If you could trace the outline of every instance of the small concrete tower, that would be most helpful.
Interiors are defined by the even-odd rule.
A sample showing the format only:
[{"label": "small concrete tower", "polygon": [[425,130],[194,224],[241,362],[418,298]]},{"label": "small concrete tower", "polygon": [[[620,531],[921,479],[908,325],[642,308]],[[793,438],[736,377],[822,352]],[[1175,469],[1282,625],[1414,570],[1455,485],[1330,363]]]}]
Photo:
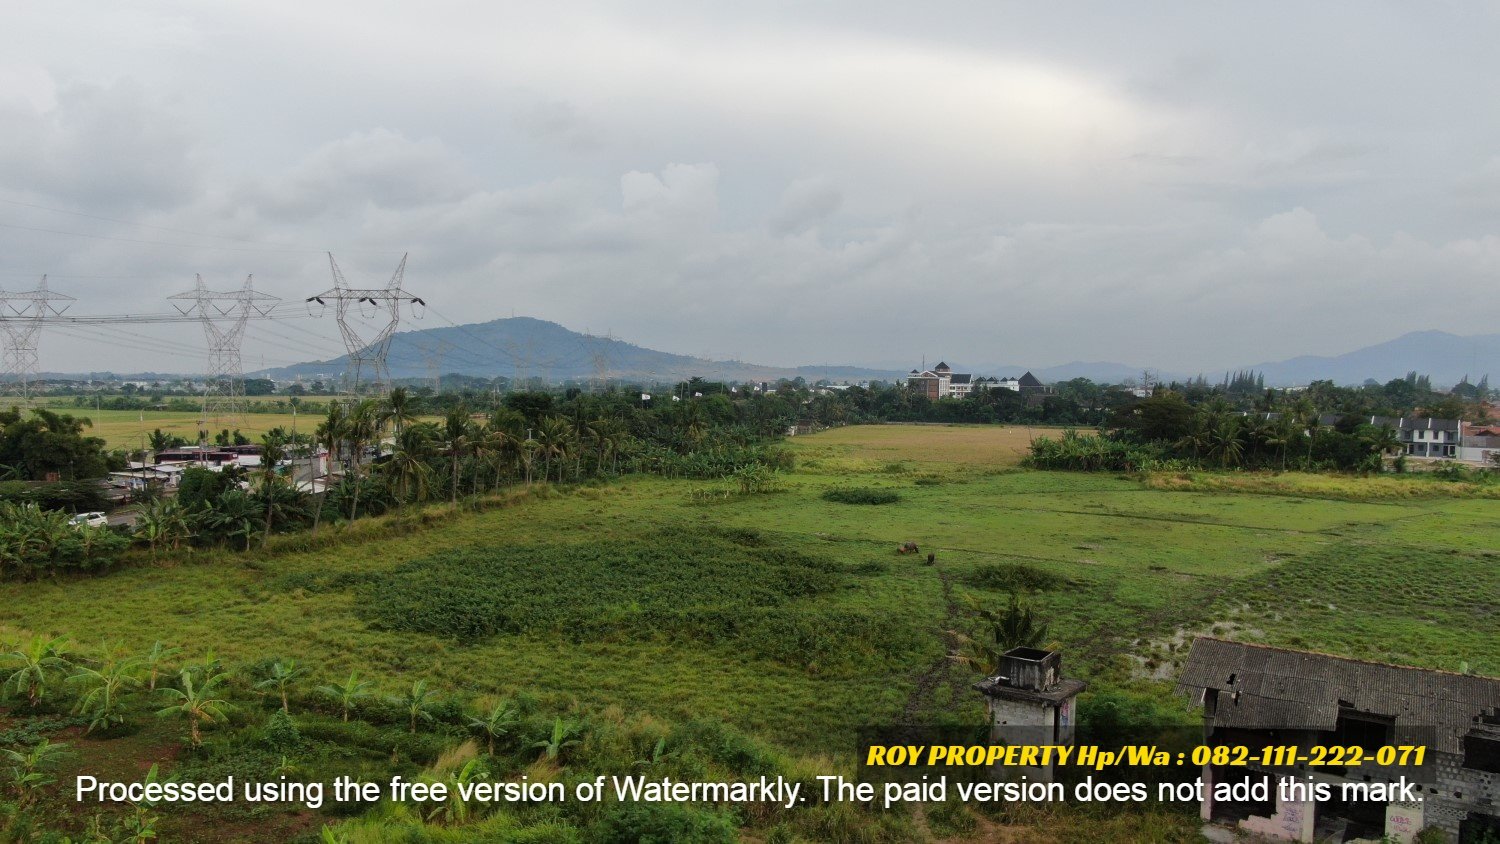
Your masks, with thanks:
[{"label": "small concrete tower", "polygon": [[986,696],[991,723],[992,741],[1019,744],[1073,745],[1076,724],[1075,697],[1088,686],[1083,681],[1062,678],[1061,655],[1057,652],[1019,646],[1001,655],[998,674],[975,684],[974,688]]}]

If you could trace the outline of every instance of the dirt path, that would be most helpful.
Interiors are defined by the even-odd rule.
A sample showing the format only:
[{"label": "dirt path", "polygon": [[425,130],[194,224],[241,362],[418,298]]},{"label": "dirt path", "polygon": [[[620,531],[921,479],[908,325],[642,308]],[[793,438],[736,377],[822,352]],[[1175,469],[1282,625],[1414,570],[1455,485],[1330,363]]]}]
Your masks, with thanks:
[{"label": "dirt path", "polygon": [[964,678],[953,671],[953,661],[949,658],[959,644],[952,632],[956,626],[959,618],[960,608],[954,596],[951,577],[943,566],[937,565],[935,569],[941,585],[945,608],[944,618],[939,632],[945,652],[915,676],[913,689],[902,712],[902,723],[907,725],[919,723],[919,715],[933,708],[935,691],[941,685],[947,683],[952,691],[951,700],[957,700],[965,685]]}]

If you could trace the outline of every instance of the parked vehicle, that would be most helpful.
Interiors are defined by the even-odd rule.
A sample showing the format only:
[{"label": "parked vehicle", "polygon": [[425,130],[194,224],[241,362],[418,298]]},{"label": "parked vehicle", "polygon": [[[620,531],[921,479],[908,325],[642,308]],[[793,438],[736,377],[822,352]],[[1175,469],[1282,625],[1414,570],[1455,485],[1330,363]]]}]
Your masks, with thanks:
[{"label": "parked vehicle", "polygon": [[90,512],[80,513],[72,517],[71,523],[76,526],[102,527],[107,526],[108,522],[107,516],[104,512],[96,511]]}]

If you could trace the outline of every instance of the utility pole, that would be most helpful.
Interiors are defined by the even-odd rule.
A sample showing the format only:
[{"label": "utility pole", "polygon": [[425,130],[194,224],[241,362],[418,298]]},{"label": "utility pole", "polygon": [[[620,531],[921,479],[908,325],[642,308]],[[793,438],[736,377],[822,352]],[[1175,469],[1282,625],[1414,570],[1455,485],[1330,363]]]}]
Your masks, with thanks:
[{"label": "utility pole", "polygon": [[[325,306],[331,301],[334,305],[336,317],[348,354],[349,370],[346,374],[351,393],[358,393],[361,381],[367,373],[376,394],[382,394],[388,389],[390,377],[387,362],[390,340],[399,323],[401,305],[410,305],[414,316],[419,316],[418,306],[424,307],[426,302],[401,288],[407,259],[405,254],[385,288],[350,288],[333,257],[329,252],[329,261],[335,287],[309,298],[307,302]],[[379,327],[379,315],[384,312],[384,324],[367,337],[363,336],[353,322],[355,314],[350,311],[357,307],[366,310],[366,318],[374,319]]]},{"label": "utility pole", "polygon": [[75,299],[70,296],[50,291],[45,274],[35,290],[11,292],[0,290],[0,324],[6,333],[6,345],[3,358],[5,373],[16,381],[19,394],[29,402],[30,384],[38,372],[38,342],[42,325],[47,318],[61,316]]},{"label": "utility pole", "polygon": [[217,425],[224,416],[238,425],[244,411],[244,388],[241,355],[241,346],[246,324],[252,314],[262,318],[268,316],[277,297],[253,290],[253,276],[248,276],[242,288],[236,291],[213,291],[206,288],[201,275],[196,275],[195,289],[168,297],[180,313],[186,316],[197,316],[202,324],[208,347],[208,364],[203,403],[203,417]]}]

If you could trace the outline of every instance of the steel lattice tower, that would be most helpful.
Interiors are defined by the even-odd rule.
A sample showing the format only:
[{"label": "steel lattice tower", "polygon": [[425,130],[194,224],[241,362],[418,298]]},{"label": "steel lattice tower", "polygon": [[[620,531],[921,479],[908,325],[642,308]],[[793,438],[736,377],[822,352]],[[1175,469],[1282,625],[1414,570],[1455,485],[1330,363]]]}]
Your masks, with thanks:
[{"label": "steel lattice tower", "polygon": [[168,297],[181,314],[200,318],[208,345],[208,362],[203,410],[204,419],[217,421],[224,417],[238,421],[244,411],[244,391],[241,352],[241,345],[247,322],[251,316],[267,317],[277,297],[253,290],[253,276],[248,276],[243,287],[235,291],[218,292],[207,289],[200,275],[196,275],[195,289]]},{"label": "steel lattice tower", "polygon": [[6,376],[15,380],[18,393],[29,400],[29,384],[38,371],[38,343],[42,325],[46,318],[60,316],[75,299],[49,290],[47,278],[44,274],[35,290],[16,292],[0,291],[0,324],[4,328],[6,339],[3,361]]},{"label": "steel lattice tower", "polygon": [[[332,289],[308,298],[307,302],[326,306],[330,300],[334,303],[336,317],[348,354],[349,367],[345,374],[351,393],[358,393],[362,380],[368,377],[378,395],[388,390],[390,378],[387,357],[391,338],[399,323],[401,305],[425,306],[425,302],[401,288],[407,259],[405,254],[385,288],[350,288],[330,252],[329,261],[334,284]],[[352,324],[353,316],[351,310],[357,306],[367,307],[370,318],[377,320],[374,335],[362,336],[357,326]],[[377,321],[382,312],[386,318],[382,327]]]}]

